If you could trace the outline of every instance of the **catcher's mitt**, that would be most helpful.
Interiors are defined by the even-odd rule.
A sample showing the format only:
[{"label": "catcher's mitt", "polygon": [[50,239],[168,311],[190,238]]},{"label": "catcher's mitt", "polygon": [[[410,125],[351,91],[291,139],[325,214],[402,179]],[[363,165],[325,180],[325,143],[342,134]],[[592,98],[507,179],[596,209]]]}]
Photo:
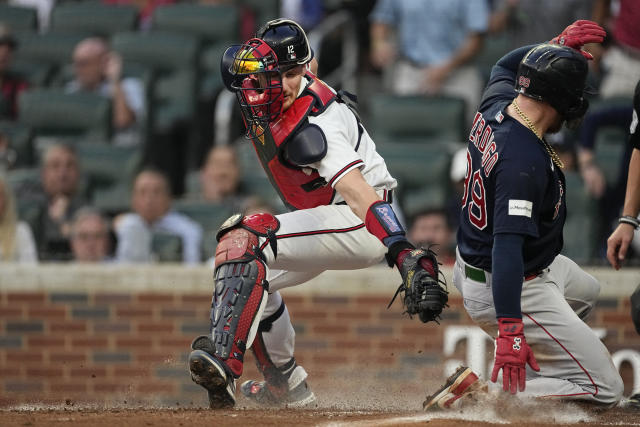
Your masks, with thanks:
[{"label": "catcher's mitt", "polygon": [[[404,292],[403,305],[410,317],[417,314],[423,323],[434,321],[439,324],[438,320],[443,309],[448,306],[448,294],[445,281],[439,278],[440,273],[434,251],[422,248],[413,250],[405,256],[398,268],[402,277],[402,283],[397,290],[387,308],[392,305],[399,293]],[[435,278],[421,266],[420,259],[427,257],[433,264]]]}]

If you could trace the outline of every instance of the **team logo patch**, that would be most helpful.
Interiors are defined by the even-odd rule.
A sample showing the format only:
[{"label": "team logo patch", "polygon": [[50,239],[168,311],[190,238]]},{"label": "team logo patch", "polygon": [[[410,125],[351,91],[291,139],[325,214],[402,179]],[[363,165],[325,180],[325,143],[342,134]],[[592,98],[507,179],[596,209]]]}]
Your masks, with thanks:
[{"label": "team logo patch", "polygon": [[513,199],[509,200],[508,211],[508,215],[513,216],[523,216],[531,218],[532,214],[532,202],[525,200],[517,200]]},{"label": "team logo patch", "polygon": [[513,346],[512,346],[514,350],[519,351],[521,348],[521,338],[517,337],[515,338],[514,339]]},{"label": "team logo patch", "polygon": [[528,88],[530,84],[530,79],[526,77],[522,76],[520,76],[518,80],[518,84],[521,86],[525,88]]},{"label": "team logo patch", "polygon": [[394,233],[402,231],[399,224],[395,218],[395,216],[389,205],[380,205],[375,207],[378,214],[378,218],[381,219],[388,230],[389,233]]}]

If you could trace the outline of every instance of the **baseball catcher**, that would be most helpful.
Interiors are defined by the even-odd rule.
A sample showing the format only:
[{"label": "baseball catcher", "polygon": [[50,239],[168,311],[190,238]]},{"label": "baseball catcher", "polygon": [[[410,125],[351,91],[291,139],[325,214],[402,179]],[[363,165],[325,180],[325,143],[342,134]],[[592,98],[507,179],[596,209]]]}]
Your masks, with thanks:
[{"label": "baseball catcher", "polygon": [[252,349],[265,381],[246,381],[241,386],[242,395],[253,401],[265,405],[309,406],[315,402],[315,396],[307,384],[307,372],[294,359],[294,332],[285,303],[278,291],[285,287],[301,284],[329,269],[360,269],[379,263],[386,256],[390,263],[398,267],[402,277],[401,291],[406,311],[426,322],[438,318],[447,301],[447,291],[438,279],[438,264],[432,251],[413,248],[391,205],[396,183],[346,96],[338,93],[315,76],[308,66],[313,57],[306,35],[298,24],[290,20],[278,19],[267,23],[254,38],[241,45],[228,47],[221,61],[221,70],[225,86],[236,95],[246,127],[246,131],[271,182],[291,212],[276,216],[265,214],[232,216],[220,227],[216,252],[210,335],[197,338],[193,343],[189,363],[192,379],[207,390],[211,409],[235,405],[235,382],[242,374],[245,351]]}]

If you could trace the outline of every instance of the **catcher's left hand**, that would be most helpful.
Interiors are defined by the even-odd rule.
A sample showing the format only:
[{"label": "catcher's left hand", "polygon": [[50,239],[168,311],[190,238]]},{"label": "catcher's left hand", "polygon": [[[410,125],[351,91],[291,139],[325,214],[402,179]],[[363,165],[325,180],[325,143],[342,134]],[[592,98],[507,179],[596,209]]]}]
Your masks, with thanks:
[{"label": "catcher's left hand", "polygon": [[412,249],[399,256],[398,265],[402,278],[402,282],[388,306],[389,308],[399,293],[404,291],[403,304],[407,313],[411,316],[418,314],[421,321],[425,323],[432,321],[437,322],[443,309],[448,306],[448,292],[446,288],[446,283],[439,281],[438,264],[434,252],[427,249]]}]

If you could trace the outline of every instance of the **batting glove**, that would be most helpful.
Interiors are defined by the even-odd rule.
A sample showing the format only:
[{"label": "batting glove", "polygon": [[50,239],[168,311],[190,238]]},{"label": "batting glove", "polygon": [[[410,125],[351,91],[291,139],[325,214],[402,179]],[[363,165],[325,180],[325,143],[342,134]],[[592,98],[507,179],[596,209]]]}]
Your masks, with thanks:
[{"label": "batting glove", "polygon": [[593,56],[588,52],[581,49],[584,44],[591,43],[601,43],[606,35],[606,31],[595,22],[587,20],[578,20],[564,29],[558,36],[552,39],[550,43],[564,45],[579,50],[584,57],[589,60],[593,59]]},{"label": "batting glove", "polygon": [[494,366],[491,377],[492,382],[497,382],[498,373],[502,368],[503,376],[503,391],[509,391],[514,394],[519,390],[524,392],[526,381],[526,364],[528,363],[534,371],[539,371],[540,369],[531,349],[527,343],[524,336],[523,325],[521,319],[508,318],[498,318],[499,330],[499,334],[495,342],[495,357]]}]

